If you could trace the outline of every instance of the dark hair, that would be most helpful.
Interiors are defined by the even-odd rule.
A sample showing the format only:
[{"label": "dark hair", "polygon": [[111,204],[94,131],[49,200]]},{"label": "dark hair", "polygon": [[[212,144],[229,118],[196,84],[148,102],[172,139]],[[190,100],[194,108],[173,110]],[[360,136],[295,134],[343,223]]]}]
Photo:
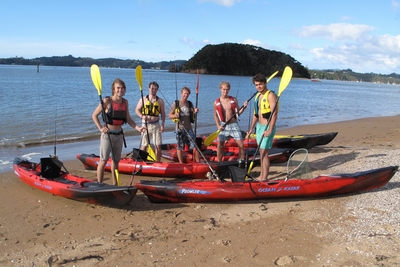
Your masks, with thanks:
[{"label": "dark hair", "polygon": [[118,84],[122,85],[122,86],[126,91],[126,86],[124,82],[119,78],[116,78],[113,82],[111,86],[112,91],[112,95],[114,95],[115,87],[114,89],[115,85],[115,84],[120,83]]},{"label": "dark hair", "polygon": [[157,82],[153,81],[151,82],[150,82],[148,87],[150,88],[151,85],[153,85],[158,88],[156,89],[159,89],[159,86]]},{"label": "dark hair", "polygon": [[266,83],[266,76],[263,74],[260,73],[256,74],[255,77],[254,75],[252,79],[253,85],[255,82],[259,82]]}]

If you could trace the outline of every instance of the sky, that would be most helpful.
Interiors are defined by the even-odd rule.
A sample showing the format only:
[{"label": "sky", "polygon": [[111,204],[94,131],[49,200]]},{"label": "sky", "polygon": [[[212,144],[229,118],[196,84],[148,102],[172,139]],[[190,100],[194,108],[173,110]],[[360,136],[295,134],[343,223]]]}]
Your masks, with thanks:
[{"label": "sky", "polygon": [[351,69],[356,72],[389,74],[400,73],[400,0],[307,0],[303,1],[295,0],[114,0],[2,0],[0,7],[0,58],[21,57],[28,59],[39,57],[64,56],[70,55],[77,57],[135,59],[151,62],[178,60],[188,60],[206,45],[229,43],[249,44],[288,54],[309,69]]}]

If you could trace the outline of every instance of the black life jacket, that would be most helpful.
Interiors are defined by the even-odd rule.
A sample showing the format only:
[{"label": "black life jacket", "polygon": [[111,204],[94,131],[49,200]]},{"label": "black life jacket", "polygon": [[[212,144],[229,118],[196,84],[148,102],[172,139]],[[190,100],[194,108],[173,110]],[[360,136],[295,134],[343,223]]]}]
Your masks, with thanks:
[{"label": "black life jacket", "polygon": [[106,123],[112,125],[121,125],[127,122],[126,118],[127,112],[127,108],[126,101],[123,97],[122,102],[123,103],[117,103],[112,101],[111,97],[107,96],[107,97],[110,101],[110,105],[105,117],[106,117]]}]

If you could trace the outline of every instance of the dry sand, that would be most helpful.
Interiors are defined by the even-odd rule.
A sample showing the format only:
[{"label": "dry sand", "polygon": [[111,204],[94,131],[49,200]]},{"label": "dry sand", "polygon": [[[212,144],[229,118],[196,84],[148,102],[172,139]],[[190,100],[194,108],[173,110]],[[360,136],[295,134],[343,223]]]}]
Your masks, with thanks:
[{"label": "dry sand", "polygon": [[[400,252],[398,247],[400,234],[399,192],[400,180],[399,173],[383,188],[367,193],[331,198],[304,200],[273,200],[233,203],[205,204],[153,204],[140,192],[127,207],[120,209],[91,205],[59,197],[31,188],[18,180],[13,172],[1,173],[0,204],[0,266],[208,266],[400,266]],[[314,174],[351,172],[392,165],[400,165],[400,116],[395,116],[298,127],[290,129],[278,130],[278,134],[320,133],[338,131],[338,135],[330,144],[311,149],[308,158]],[[69,172],[94,179],[96,174],[92,171],[85,171],[79,161],[64,162]],[[285,166],[271,166],[271,177],[285,172]],[[122,184],[129,184],[130,176],[122,175]],[[135,181],[151,178],[135,176]]]}]

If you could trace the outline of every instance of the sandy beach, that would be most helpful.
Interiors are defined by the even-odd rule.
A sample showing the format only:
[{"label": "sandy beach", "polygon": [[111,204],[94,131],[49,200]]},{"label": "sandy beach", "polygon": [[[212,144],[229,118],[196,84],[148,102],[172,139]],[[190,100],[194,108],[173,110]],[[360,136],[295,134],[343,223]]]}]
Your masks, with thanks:
[{"label": "sandy beach", "polygon": [[[271,200],[234,203],[202,204],[152,204],[140,191],[128,206],[120,209],[97,206],[59,197],[31,188],[18,180],[13,172],[1,173],[0,204],[0,266],[158,266],[288,266],[292,267],[307,266],[400,266],[400,173],[398,172],[386,186],[376,190],[359,194],[330,198],[302,200]],[[393,165],[400,165],[400,116],[362,119],[328,124],[308,125],[287,129],[278,129],[277,134],[306,134],[338,131],[338,135],[330,144],[309,149],[308,159],[313,175],[352,172]],[[70,173],[94,179],[96,175],[94,171],[86,171],[78,160],[64,162]],[[271,178],[286,172],[286,165],[271,166]],[[127,185],[130,181],[130,175],[121,175],[122,184]],[[158,179],[153,177],[135,176],[135,182],[141,179]]]}]

